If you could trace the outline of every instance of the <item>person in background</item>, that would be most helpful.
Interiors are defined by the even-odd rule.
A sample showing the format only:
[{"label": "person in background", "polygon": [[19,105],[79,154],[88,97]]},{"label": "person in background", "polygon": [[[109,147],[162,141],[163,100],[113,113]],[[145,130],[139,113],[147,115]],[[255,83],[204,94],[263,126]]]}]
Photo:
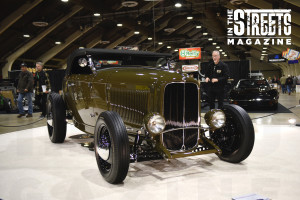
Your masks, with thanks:
[{"label": "person in background", "polygon": [[296,87],[298,78],[297,80],[297,76],[292,76],[293,81],[292,92],[296,92]]},{"label": "person in background", "polygon": [[36,73],[34,78],[35,94],[35,104],[40,106],[39,107],[42,109],[42,112],[40,116],[40,118],[44,118],[46,114],[46,109],[47,95],[49,92],[51,88],[48,74],[43,70],[43,68],[44,64],[41,62],[37,62],[36,65]]},{"label": "person in background", "polygon": [[205,81],[208,85],[208,93],[210,109],[214,109],[215,107],[215,100],[217,97],[218,101],[218,109],[222,109],[223,108],[224,94],[224,89],[227,82],[227,80],[229,76],[229,70],[227,64],[224,63],[220,61],[220,52],[216,50],[212,52],[212,55],[213,63],[210,63],[207,68],[205,73],[205,77],[206,77]]},{"label": "person in background", "polygon": [[269,76],[267,81],[270,85],[272,82],[272,78],[270,77]]},{"label": "person in background", "polygon": [[23,100],[24,96],[27,100],[28,102],[28,113],[26,116],[26,118],[32,117],[33,109],[32,101],[33,83],[33,75],[27,70],[27,66],[26,63],[22,63],[21,66],[21,72],[19,75],[19,79],[17,88],[17,92],[19,93],[17,101],[18,105],[19,115],[16,117],[20,118],[26,115],[25,114],[23,107]]},{"label": "person in background", "polygon": [[281,86],[282,90],[282,93],[286,93],[286,84],[285,86],[286,82],[286,78],[284,74],[280,79]]},{"label": "person in background", "polygon": [[285,86],[286,85],[287,86],[287,90],[289,95],[291,94],[292,84],[293,86],[293,80],[289,74],[288,77],[286,80]]},{"label": "person in background", "polygon": [[293,92],[296,92],[296,87],[298,79],[297,76],[293,76]]},{"label": "person in background", "polygon": [[300,85],[300,73],[297,77],[297,85]]},{"label": "person in background", "polygon": [[275,75],[273,79],[272,78],[272,83],[278,83],[278,80]]}]

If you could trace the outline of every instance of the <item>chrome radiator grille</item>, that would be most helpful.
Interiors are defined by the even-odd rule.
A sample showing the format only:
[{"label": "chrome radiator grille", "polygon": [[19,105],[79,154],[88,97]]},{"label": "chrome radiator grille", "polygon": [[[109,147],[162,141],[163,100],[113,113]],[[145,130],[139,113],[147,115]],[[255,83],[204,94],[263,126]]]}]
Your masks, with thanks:
[{"label": "chrome radiator grille", "polygon": [[144,117],[147,111],[147,107],[149,94],[149,90],[128,90],[116,88],[111,88],[110,93],[110,106],[111,110],[117,112],[121,116],[125,123],[126,122],[137,124],[142,124],[143,122]]},{"label": "chrome radiator grille", "polygon": [[169,132],[163,134],[163,142],[167,149],[172,150],[178,150],[182,149],[185,150],[189,149],[193,147],[197,144],[198,130],[196,129],[183,129],[187,127],[198,127],[198,106],[199,102],[198,95],[198,89],[196,84],[190,83],[173,83],[166,86],[165,90],[164,99],[164,116],[166,120],[166,126],[165,130],[180,128],[184,128],[182,129]]}]

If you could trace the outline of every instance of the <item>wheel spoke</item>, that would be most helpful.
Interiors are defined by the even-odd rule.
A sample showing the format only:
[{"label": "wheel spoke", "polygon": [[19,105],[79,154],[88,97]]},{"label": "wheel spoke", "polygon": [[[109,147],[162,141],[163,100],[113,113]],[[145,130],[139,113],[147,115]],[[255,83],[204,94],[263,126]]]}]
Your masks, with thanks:
[{"label": "wheel spoke", "polygon": [[239,129],[236,124],[234,120],[231,115],[227,113],[226,118],[226,122],[225,126],[221,129],[217,130],[212,134],[212,138],[215,143],[221,148],[224,155],[230,154],[237,150],[239,147],[240,133]]},{"label": "wheel spoke", "polygon": [[96,146],[97,150],[97,153],[100,159],[100,162],[101,168],[104,172],[108,172],[111,168],[112,161],[111,150],[111,143],[109,131],[105,125],[103,125],[100,129],[99,133],[97,135],[97,142]]}]

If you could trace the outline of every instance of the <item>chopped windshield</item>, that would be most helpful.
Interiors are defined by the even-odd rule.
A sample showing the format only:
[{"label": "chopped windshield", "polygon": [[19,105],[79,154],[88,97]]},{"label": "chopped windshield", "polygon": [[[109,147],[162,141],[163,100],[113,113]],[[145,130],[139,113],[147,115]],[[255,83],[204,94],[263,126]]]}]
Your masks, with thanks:
[{"label": "chopped windshield", "polygon": [[152,57],[132,56],[121,57],[115,56],[111,58],[107,57],[95,58],[93,58],[93,61],[94,65],[97,70],[104,68],[116,67],[120,67],[124,66],[125,67],[131,67],[129,66],[136,67],[136,66],[151,67],[158,68],[163,67],[167,65],[167,58],[165,57]]},{"label": "chopped windshield", "polygon": [[79,56],[75,58],[70,71],[70,74],[90,74],[95,73],[92,71],[99,70],[108,68],[119,67],[138,67],[161,68],[167,68],[168,62],[168,56],[155,55],[149,54],[151,55],[138,55],[140,54],[135,55],[113,54],[106,54],[102,55],[89,55]]},{"label": "chopped windshield", "polygon": [[237,88],[256,88],[269,87],[268,83],[264,80],[241,80],[237,86]]}]

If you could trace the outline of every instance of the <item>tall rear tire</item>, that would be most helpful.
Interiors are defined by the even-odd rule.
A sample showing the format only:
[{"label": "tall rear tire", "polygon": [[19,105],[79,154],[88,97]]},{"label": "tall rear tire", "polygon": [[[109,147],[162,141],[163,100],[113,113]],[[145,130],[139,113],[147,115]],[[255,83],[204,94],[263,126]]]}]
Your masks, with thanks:
[{"label": "tall rear tire", "polygon": [[235,105],[225,105],[223,110],[225,114],[226,118],[226,122],[224,128],[218,129],[211,133],[211,138],[213,142],[217,144],[222,151],[222,154],[217,154],[220,159],[232,163],[238,163],[246,159],[250,154],[253,148],[255,139],[254,130],[253,124],[248,114],[244,109],[239,106]]},{"label": "tall rear tire", "polygon": [[50,140],[54,143],[63,143],[65,139],[66,135],[66,126],[67,128],[66,121],[66,111],[64,102],[61,96],[57,93],[50,93],[48,97],[47,104],[47,113],[46,118],[47,116],[47,122],[48,132]]},{"label": "tall rear tire", "polygon": [[127,133],[126,128],[121,118],[118,113],[111,111],[107,111],[102,113],[101,113],[96,123],[94,140],[95,146],[95,155],[98,167],[101,174],[107,182],[114,184],[122,183],[126,177],[128,172],[130,161],[130,156],[129,141]]}]

